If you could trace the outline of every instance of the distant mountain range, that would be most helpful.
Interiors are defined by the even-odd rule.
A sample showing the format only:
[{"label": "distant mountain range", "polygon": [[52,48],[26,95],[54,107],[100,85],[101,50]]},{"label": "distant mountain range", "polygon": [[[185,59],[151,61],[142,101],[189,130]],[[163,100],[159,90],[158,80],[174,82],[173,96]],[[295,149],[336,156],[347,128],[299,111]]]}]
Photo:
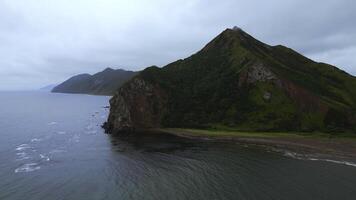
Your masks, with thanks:
[{"label": "distant mountain range", "polygon": [[124,69],[119,69],[115,70],[110,68],[107,68],[101,72],[97,73],[93,75],[87,74],[80,74],[72,77],[57,86],[52,89],[52,92],[57,93],[77,93],[84,94],[105,95],[113,95],[118,88],[124,83],[130,79],[137,74],[137,72],[122,70]]},{"label": "distant mountain range", "polygon": [[[333,66],[311,60],[291,49],[280,45],[272,46],[260,42],[239,28],[225,30],[197,53],[188,58],[174,62],[162,68],[153,66],[146,69],[122,86],[110,101],[111,108],[108,120],[104,126],[109,133],[118,133],[123,131],[164,127],[206,127],[232,127],[239,130],[258,131],[347,131],[356,129],[356,78]],[[77,79],[85,79],[89,77],[83,75]]]}]

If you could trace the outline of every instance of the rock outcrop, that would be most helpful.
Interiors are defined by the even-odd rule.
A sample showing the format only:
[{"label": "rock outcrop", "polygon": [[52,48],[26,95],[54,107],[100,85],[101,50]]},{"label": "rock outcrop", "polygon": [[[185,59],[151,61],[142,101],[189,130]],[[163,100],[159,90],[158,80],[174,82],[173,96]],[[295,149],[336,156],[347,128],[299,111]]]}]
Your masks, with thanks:
[{"label": "rock outcrop", "polygon": [[167,105],[167,97],[165,93],[158,85],[154,85],[144,80],[139,77],[136,77],[127,84],[120,88],[114,98],[111,99],[110,102],[111,107],[109,116],[108,121],[105,126],[107,132],[133,131],[136,130],[152,128],[156,128],[161,126],[161,121],[166,111]]}]

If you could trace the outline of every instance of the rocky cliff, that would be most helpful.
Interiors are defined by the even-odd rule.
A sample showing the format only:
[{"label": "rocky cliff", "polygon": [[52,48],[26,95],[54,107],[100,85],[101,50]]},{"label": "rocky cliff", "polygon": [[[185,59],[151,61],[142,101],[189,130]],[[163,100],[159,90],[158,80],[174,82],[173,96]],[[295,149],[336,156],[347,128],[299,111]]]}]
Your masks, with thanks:
[{"label": "rocky cliff", "polygon": [[109,118],[106,124],[106,130],[109,132],[130,131],[149,128],[156,128],[161,126],[162,117],[166,114],[167,102],[167,96],[164,90],[161,89],[159,85],[155,85],[144,80],[139,77],[136,77],[128,83],[119,89],[115,97],[110,100],[110,104],[111,106]]},{"label": "rocky cliff", "polygon": [[110,101],[111,107],[109,118],[105,126],[108,133],[118,133],[122,131],[162,127],[212,127],[219,126],[232,127],[237,129],[258,131],[262,130],[285,131],[353,131],[356,124],[356,78],[330,65],[315,62],[286,47],[280,46],[270,46],[259,41],[240,29],[227,29],[208,44],[200,51],[188,58],[174,62],[162,68],[152,67],[146,69],[132,80],[122,86]]}]

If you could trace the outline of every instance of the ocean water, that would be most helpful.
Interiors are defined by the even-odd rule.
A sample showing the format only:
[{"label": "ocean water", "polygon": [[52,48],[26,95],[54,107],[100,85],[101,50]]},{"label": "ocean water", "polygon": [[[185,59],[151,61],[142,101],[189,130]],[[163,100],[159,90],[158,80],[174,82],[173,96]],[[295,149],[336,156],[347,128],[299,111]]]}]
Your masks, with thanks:
[{"label": "ocean water", "polygon": [[311,159],[294,159],[290,154],[270,152],[258,147],[220,142],[189,140],[166,135],[152,134],[120,138],[104,134],[100,126],[105,121],[108,114],[108,97],[99,96],[64,94],[54,94],[43,92],[0,92],[0,200],[49,200],[154,199],[190,199],[194,200],[219,199],[333,199],[356,200],[356,167],[349,163],[333,162]]}]

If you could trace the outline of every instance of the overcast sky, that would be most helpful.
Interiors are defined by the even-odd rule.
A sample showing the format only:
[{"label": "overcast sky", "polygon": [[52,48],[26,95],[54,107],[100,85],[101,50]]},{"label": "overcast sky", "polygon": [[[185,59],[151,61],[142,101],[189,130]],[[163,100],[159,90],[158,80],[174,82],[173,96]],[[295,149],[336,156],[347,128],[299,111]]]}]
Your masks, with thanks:
[{"label": "overcast sky", "polygon": [[163,66],[178,59],[187,57],[199,50],[208,42],[227,27],[239,26],[259,40],[272,45],[281,44],[292,48],[317,61],[326,62],[334,65],[356,76],[356,0],[270,0],[266,1],[256,0],[245,1],[241,0],[0,0],[0,90],[11,90],[34,89],[53,83],[59,83],[71,76],[80,73],[92,73],[100,71],[107,67],[120,68],[131,70],[140,70],[152,65]]}]

